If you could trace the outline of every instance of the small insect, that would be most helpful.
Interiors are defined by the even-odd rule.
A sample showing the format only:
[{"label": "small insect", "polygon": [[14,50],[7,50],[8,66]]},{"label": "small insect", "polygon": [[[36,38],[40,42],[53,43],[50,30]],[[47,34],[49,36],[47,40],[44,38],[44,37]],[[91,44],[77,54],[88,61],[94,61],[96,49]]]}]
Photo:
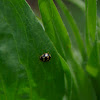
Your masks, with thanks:
[{"label": "small insect", "polygon": [[40,58],[41,61],[46,62],[50,60],[51,59],[51,55],[49,53],[45,53],[41,55]]}]

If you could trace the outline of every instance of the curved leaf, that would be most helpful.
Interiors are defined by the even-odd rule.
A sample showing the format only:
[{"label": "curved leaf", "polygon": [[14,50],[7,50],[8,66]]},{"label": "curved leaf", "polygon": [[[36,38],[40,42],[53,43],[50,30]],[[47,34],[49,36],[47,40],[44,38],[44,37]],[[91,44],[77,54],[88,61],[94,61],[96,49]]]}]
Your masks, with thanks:
[{"label": "curved leaf", "polygon": [[[62,63],[58,54],[55,48],[50,40],[44,31],[42,27],[36,18],[34,14],[30,8],[24,0],[0,0],[0,51],[0,99],[3,100],[23,100],[27,99],[28,100],[61,100],[63,97],[65,93],[64,72],[62,68]],[[48,52],[51,54],[52,58],[49,62],[41,62],[39,58],[44,52]],[[69,77],[68,75],[67,78]]]},{"label": "curved leaf", "polygon": [[82,39],[80,35],[80,33],[75,21],[72,16],[68,10],[68,9],[65,5],[61,0],[56,0],[58,5],[59,5],[62,11],[65,15],[69,22],[73,32],[75,36],[77,41],[78,47],[84,60],[86,59],[86,54],[85,47],[83,43]]}]

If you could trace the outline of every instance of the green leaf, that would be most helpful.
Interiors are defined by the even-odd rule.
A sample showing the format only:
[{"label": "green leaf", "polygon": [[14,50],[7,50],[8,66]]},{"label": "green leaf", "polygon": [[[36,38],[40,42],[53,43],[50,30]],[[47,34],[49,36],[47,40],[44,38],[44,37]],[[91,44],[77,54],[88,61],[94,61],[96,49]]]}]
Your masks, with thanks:
[{"label": "green leaf", "polygon": [[86,0],[86,25],[87,23],[86,30],[86,39],[87,49],[88,55],[90,55],[91,49],[93,46],[94,41],[95,43],[96,29],[96,23],[97,15],[97,11],[96,0]]},{"label": "green leaf", "polygon": [[97,40],[96,40],[93,48],[89,58],[88,63],[86,67],[87,72],[93,76],[93,77],[97,77],[99,70],[99,51],[98,44]]},{"label": "green leaf", "polygon": [[97,17],[97,25],[100,29],[100,17]]},{"label": "green leaf", "polygon": [[[56,8],[53,3],[52,0],[48,1],[48,0],[47,1],[43,0],[39,0],[39,6],[42,17],[43,23],[45,27],[45,30],[48,35],[53,43],[57,49],[58,51],[65,60],[66,58],[66,53],[65,53],[66,51],[70,51],[71,45],[67,30],[66,29],[60,17],[59,13],[58,13]],[[60,28],[57,28],[58,27]]]},{"label": "green leaf", "polygon": [[[58,53],[58,49],[55,48],[55,46],[54,42],[49,39],[48,35],[44,32],[43,28],[39,22],[30,8],[24,0],[0,0],[0,99],[3,100],[62,100],[62,99],[65,94],[65,84],[67,85],[67,94],[70,98],[72,100],[96,100],[95,97],[91,84],[81,67],[77,65],[75,61],[72,56],[70,40],[69,39],[68,34],[66,35],[61,36],[63,34],[60,34],[60,35],[63,42],[63,37],[65,43],[61,47],[65,46],[65,51],[66,45],[69,47],[65,54],[61,52],[63,48],[59,48],[60,53]],[[60,28],[56,31],[60,32],[60,31],[64,32],[64,34],[67,32],[63,25],[63,27],[58,27],[59,25],[61,26],[63,24],[60,17],[56,20],[57,15],[56,17],[55,15],[54,27]],[[39,60],[40,55],[41,55],[46,52],[50,53],[52,57],[50,61],[48,62],[43,62]],[[58,42],[57,40],[56,45],[60,46],[59,41]],[[64,77],[64,76],[64,72],[65,73],[66,83]],[[59,38],[55,36],[54,40]],[[66,58],[62,58],[63,55]],[[52,10],[56,9],[54,7]],[[55,23],[58,22],[58,25]],[[62,24],[60,25],[61,21]],[[51,36],[52,37],[53,33]],[[67,63],[68,60],[68,65]]]},{"label": "green leaf", "polygon": [[97,27],[98,39],[100,42],[100,17],[98,17],[97,20]]},{"label": "green leaf", "polygon": [[[93,61],[88,64],[91,65],[90,70],[87,71],[90,73],[91,79],[92,80],[92,84],[93,84],[96,93],[96,96],[97,96],[97,100],[99,100],[100,99],[100,42],[99,41],[95,41],[95,44],[93,49],[93,56],[92,56],[92,52],[90,56],[92,57],[90,58],[91,60],[88,61]],[[91,72],[91,69],[95,69]],[[92,66],[92,62],[94,62]],[[93,58],[93,56],[96,58]],[[95,52],[94,52],[95,49]],[[98,52],[98,55],[97,55]],[[96,66],[96,65],[98,65]],[[95,73],[95,72],[97,72]],[[96,48],[95,48],[96,47]],[[94,54],[95,53],[95,54]],[[96,55],[97,55],[97,56]],[[94,66],[93,66],[94,65]]]},{"label": "green leaf", "polygon": [[[71,85],[72,83],[70,90],[70,94],[68,94],[66,93],[68,97],[69,100],[96,100],[96,97],[89,79],[88,80],[87,74],[86,76],[81,66],[79,66],[73,56],[71,45],[67,31],[62,21],[60,16],[54,3],[53,4],[53,0],[38,0],[39,2],[40,14],[41,12],[42,19],[44,26],[46,32],[49,37],[59,53],[63,60],[65,61],[67,61],[63,63],[65,64],[66,62],[68,63],[72,78],[72,80]],[[66,72],[65,75],[67,75]]]},{"label": "green leaf", "polygon": [[67,0],[70,2],[78,6],[81,10],[85,12],[85,4],[83,0]]},{"label": "green leaf", "polygon": [[[86,55],[85,46],[84,45],[81,37],[80,34],[78,27],[76,24],[76,23],[72,16],[68,10],[68,9],[64,3],[60,0],[56,0],[58,5],[59,5],[63,13],[65,14],[66,18],[66,20],[67,18],[69,22],[73,32],[76,38],[77,43],[80,51],[83,58],[84,59],[86,59]],[[78,1],[79,1],[80,0],[78,0]]]},{"label": "green leaf", "polygon": [[[60,57],[52,43],[44,31],[42,27],[36,18],[34,14],[30,8],[24,0],[0,0],[0,100],[61,100],[63,97],[65,93],[64,72],[62,66],[66,66],[66,73],[69,73],[69,76],[67,76],[67,79],[70,79],[70,73],[67,67],[68,66],[62,65],[61,57]],[[50,53],[52,57],[50,61],[48,62],[44,62],[40,61],[39,56],[46,52]]]}]

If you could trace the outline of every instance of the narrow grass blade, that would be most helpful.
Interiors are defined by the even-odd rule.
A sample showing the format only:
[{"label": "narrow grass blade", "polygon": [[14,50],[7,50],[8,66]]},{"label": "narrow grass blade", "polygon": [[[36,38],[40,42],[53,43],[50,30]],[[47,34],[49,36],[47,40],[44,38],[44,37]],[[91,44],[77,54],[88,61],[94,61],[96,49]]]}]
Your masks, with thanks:
[{"label": "narrow grass blade", "polygon": [[[96,100],[95,94],[93,90],[93,88],[91,84],[89,78],[88,80],[87,74],[86,76],[82,68],[82,67],[77,64],[75,59],[73,57],[72,53],[70,40],[68,34],[64,25],[59,14],[55,5],[53,2],[53,0],[38,0],[39,2],[39,8],[41,13],[42,19],[44,26],[45,30],[52,42],[55,46],[58,52],[64,61],[65,61],[64,63],[65,65],[66,61],[69,67],[70,73],[71,71],[72,81],[73,79],[72,84],[72,90],[70,91],[71,93],[69,96],[70,99],[73,100]],[[66,40],[67,39],[69,40]]]},{"label": "narrow grass blade", "polygon": [[96,40],[93,48],[89,58],[88,63],[86,67],[87,72],[94,77],[97,77],[98,76],[99,68],[99,54],[98,41]]},{"label": "narrow grass blade", "polygon": [[83,0],[67,0],[70,2],[76,5],[77,6],[81,9],[83,9],[81,10],[85,12],[85,4]]},{"label": "narrow grass blade", "polygon": [[[92,56],[92,53],[91,53],[91,56],[92,56],[91,61],[93,60],[94,64],[90,67],[90,70],[89,69],[90,77],[91,77],[92,83],[96,93],[96,96],[97,96],[97,100],[99,100],[100,99],[100,42],[98,41],[97,44],[95,44],[95,47],[97,46],[97,48],[94,48],[94,50],[96,50],[96,52],[94,51],[93,56]],[[98,55],[97,55],[97,49],[98,49]],[[91,66],[92,62],[90,63]],[[93,59],[96,59],[96,60],[93,60]],[[95,52],[96,54],[94,54]],[[96,57],[95,55],[97,55]],[[99,58],[97,59],[97,57]],[[94,56],[94,58],[93,57]],[[96,61],[96,60],[98,60]],[[98,65],[96,66],[96,65]],[[92,58],[93,58],[93,59]],[[94,66],[93,66],[94,65]],[[93,69],[92,68],[93,68]],[[91,69],[92,69],[92,70]],[[93,71],[92,71],[93,70]]]},{"label": "narrow grass blade", "polygon": [[58,5],[59,5],[62,11],[65,15],[69,22],[73,32],[76,38],[77,43],[82,56],[84,60],[86,59],[86,55],[85,46],[84,45],[81,37],[80,34],[78,27],[76,24],[76,23],[72,16],[68,10],[65,4],[60,0],[56,0]]},{"label": "narrow grass blade", "polygon": [[87,48],[88,56],[90,54],[91,50],[91,49],[93,46],[94,40],[95,42],[96,31],[96,27],[97,15],[97,11],[96,0],[87,0],[85,1],[86,7],[86,25],[87,23],[86,28],[86,40]]},{"label": "narrow grass blade", "polygon": [[68,34],[68,33],[60,17],[59,13],[58,13],[56,8],[52,0],[46,0],[48,1],[43,0],[39,0],[39,6],[42,17],[43,22],[44,24],[46,33],[47,33],[51,40],[54,44],[58,51],[65,60],[66,58],[66,53],[69,49],[70,52],[71,46],[70,40]]}]

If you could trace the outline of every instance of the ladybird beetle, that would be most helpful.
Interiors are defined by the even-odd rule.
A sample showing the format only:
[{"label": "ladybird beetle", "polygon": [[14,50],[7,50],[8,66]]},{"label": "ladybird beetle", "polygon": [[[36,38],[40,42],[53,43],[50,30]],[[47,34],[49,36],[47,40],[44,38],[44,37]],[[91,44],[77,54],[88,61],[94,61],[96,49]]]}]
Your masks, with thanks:
[{"label": "ladybird beetle", "polygon": [[51,59],[51,55],[49,53],[45,53],[41,55],[40,58],[41,61],[46,62],[50,60]]}]

